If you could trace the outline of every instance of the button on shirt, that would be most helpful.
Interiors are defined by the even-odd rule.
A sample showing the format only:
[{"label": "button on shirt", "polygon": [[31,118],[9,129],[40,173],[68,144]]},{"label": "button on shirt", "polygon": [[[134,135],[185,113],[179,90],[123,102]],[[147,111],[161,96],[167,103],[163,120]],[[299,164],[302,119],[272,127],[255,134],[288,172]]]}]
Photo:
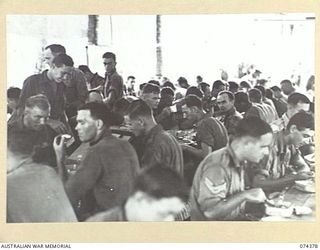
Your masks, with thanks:
[{"label": "button on shirt", "polygon": [[111,135],[110,131],[104,131],[99,140],[93,144],[91,144],[85,157],[78,170],[66,183],[66,190],[71,202],[75,208],[77,205],[78,201],[84,197],[87,193],[87,192],[92,190],[97,204],[96,205],[95,212],[103,211],[118,205],[122,204],[132,191],[133,183],[137,175],[139,169],[139,165],[136,153],[132,147],[127,141],[121,140]]},{"label": "button on shirt", "polygon": [[229,214],[225,216],[216,218],[209,218],[205,216],[205,212],[214,210],[216,205],[226,199],[232,198],[233,195],[244,190],[245,185],[244,174],[245,163],[239,162],[229,145],[208,155],[200,164],[196,172],[191,190],[190,198],[191,206],[191,220],[234,220],[239,216],[244,208],[245,202],[241,204]]}]

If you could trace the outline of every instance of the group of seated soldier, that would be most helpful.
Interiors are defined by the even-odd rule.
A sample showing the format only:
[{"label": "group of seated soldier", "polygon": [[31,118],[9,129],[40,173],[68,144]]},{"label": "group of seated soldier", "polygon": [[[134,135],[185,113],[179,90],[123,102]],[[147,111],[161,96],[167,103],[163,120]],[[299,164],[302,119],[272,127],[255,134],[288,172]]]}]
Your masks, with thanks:
[{"label": "group of seated soldier", "polygon": [[[285,80],[269,89],[267,81],[258,80],[254,86],[246,81],[235,82],[224,79],[213,81],[212,88],[198,76],[196,86],[190,86],[185,77],[179,77],[176,84],[169,81],[151,80],[140,85],[139,91],[135,91],[134,76],[129,76],[125,84],[116,70],[116,54],[107,51],[102,57],[106,72],[105,77],[92,73],[88,66],[82,65],[75,69],[73,60],[62,45],[52,44],[44,49],[44,59],[50,68],[27,78],[21,88],[9,88],[7,92],[8,102],[8,116],[7,222],[127,221],[161,221],[176,220],[183,213],[182,220],[243,220],[247,204],[264,202],[270,192],[282,190],[293,185],[296,180],[304,180],[313,178],[314,166],[307,161],[301,151],[311,153],[314,149],[314,134],[313,99],[306,94],[298,92],[292,82]],[[68,158],[85,142],[88,146],[78,169],[71,175],[66,167]],[[126,127],[130,135],[126,140],[114,132],[113,127]]]}]

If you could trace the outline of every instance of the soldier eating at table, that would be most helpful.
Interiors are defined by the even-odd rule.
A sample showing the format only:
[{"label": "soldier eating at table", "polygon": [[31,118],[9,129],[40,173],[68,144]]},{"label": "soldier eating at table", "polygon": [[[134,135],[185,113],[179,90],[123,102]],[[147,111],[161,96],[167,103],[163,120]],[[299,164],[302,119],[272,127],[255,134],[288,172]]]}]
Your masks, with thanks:
[{"label": "soldier eating at table", "polygon": [[147,103],[142,100],[136,100],[131,103],[128,110],[128,120],[130,124],[131,129],[134,135],[142,138],[144,151],[143,150],[139,160],[142,168],[150,166],[157,163],[165,165],[174,170],[182,176],[183,174],[183,160],[182,151],[176,139],[170,134],[163,130],[162,126],[156,123],[154,118],[152,109]]},{"label": "soldier eating at table", "polygon": [[233,140],[225,147],[210,154],[201,162],[197,170],[194,178],[190,196],[191,208],[191,220],[241,220],[243,215],[246,202],[257,203],[262,203],[266,200],[266,196],[261,188],[256,188],[245,190],[245,170],[249,162],[253,162],[258,163],[265,155],[269,154],[269,148],[272,142],[272,131],[269,125],[257,117],[247,117],[238,122]]},{"label": "soldier eating at table", "polygon": [[[90,146],[85,157],[76,173],[67,180],[66,170],[63,164],[64,153],[63,148],[64,138],[59,142],[57,137],[55,138],[54,145],[57,157],[59,173],[65,184],[65,189],[74,208],[78,208],[78,202],[85,197],[88,193],[92,193],[96,204],[90,204],[91,210],[86,211],[88,215],[105,210],[121,204],[128,196],[132,190],[134,180],[138,173],[139,165],[136,153],[130,144],[126,141],[117,138],[112,135],[109,128],[112,122],[113,115],[104,103],[92,103],[88,103],[79,108],[77,116],[77,124],[76,129],[82,142],[89,142]],[[87,215],[80,214],[78,219],[83,220]]]},{"label": "soldier eating at table", "polygon": [[252,173],[252,187],[260,187],[267,191],[278,191],[284,189],[285,187],[292,186],[296,180],[303,180],[310,179],[313,175],[308,165],[300,154],[298,147],[304,140],[308,140],[309,138],[314,136],[314,118],[312,114],[304,111],[300,111],[291,117],[285,131],[277,133],[275,144],[271,149],[269,156],[264,159]]}]

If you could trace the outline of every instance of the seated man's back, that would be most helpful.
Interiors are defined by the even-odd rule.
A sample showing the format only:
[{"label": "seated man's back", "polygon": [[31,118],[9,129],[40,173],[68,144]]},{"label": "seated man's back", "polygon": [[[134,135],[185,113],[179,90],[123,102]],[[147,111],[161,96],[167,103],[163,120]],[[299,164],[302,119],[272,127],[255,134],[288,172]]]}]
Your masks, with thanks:
[{"label": "seated man's back", "polygon": [[66,194],[62,183],[56,172],[51,167],[30,162],[7,174],[7,222],[73,222],[77,221],[74,211]]}]

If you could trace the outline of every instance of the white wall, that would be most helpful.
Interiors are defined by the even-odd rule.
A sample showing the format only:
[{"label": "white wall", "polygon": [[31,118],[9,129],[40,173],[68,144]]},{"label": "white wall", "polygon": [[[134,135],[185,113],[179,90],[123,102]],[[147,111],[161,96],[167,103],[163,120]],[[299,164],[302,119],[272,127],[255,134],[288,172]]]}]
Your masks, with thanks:
[{"label": "white wall", "polygon": [[[228,71],[230,78],[236,77],[238,63],[254,63],[263,73],[265,77],[271,76],[275,84],[294,73],[302,74],[304,82],[314,71],[314,61],[315,47],[314,37],[315,25],[314,20],[301,21],[311,14],[233,15],[226,15],[194,15],[184,16],[170,15],[162,16],[163,75],[169,77],[171,81],[175,82],[179,76],[185,76],[191,84],[195,82],[196,76],[200,74],[210,84],[219,77],[221,68]],[[41,49],[46,45],[53,43],[60,43],[65,45],[68,54],[72,56],[76,66],[87,63],[86,56],[88,17],[84,16],[7,16],[7,55],[8,67],[7,82],[8,86],[21,86],[24,79],[35,72],[35,66],[41,54]],[[117,55],[117,69],[125,78],[129,75],[136,75],[138,84],[144,82],[155,76],[156,68],[156,46],[155,42],[156,30],[156,15],[130,16],[119,16],[99,16],[98,29],[98,40],[99,46],[89,46],[89,65],[92,70],[103,75],[104,71],[101,56],[105,51],[114,51]],[[290,32],[290,24],[294,24],[293,33]],[[110,22],[112,22],[112,33]]]}]

